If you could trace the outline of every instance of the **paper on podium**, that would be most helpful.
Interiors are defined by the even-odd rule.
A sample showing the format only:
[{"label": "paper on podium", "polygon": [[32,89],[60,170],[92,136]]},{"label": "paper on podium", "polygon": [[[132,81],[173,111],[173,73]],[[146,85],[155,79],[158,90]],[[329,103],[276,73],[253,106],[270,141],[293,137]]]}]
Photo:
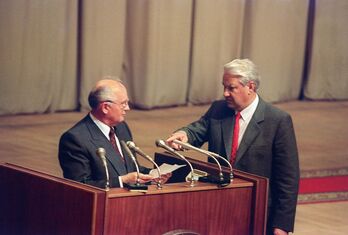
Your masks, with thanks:
[{"label": "paper on podium", "polygon": [[[172,164],[163,163],[159,168],[161,172],[162,175],[173,172],[174,171],[182,167],[184,167],[187,165],[176,165],[178,164],[170,165]],[[156,178],[159,177],[158,172],[156,169],[152,169],[154,170],[151,170],[150,175],[151,175]]]}]

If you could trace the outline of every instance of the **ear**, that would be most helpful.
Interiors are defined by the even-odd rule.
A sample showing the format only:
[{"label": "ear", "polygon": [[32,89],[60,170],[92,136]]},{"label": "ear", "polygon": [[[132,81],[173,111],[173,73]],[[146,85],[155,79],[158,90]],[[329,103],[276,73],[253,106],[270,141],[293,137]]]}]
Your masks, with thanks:
[{"label": "ear", "polygon": [[108,113],[110,109],[110,105],[106,102],[102,102],[101,104],[100,102],[100,107],[99,107],[101,111],[103,114],[107,114]]},{"label": "ear", "polygon": [[255,92],[256,86],[254,82],[252,81],[250,81],[247,86],[249,87],[249,89]]}]

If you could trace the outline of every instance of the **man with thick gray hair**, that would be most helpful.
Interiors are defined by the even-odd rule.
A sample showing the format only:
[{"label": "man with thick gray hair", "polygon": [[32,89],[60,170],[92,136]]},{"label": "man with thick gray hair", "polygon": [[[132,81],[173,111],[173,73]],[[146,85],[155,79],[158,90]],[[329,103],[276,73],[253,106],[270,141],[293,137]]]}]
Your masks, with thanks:
[{"label": "man with thick gray hair", "polygon": [[207,141],[209,150],[227,158],[236,169],[269,178],[268,220],[267,225],[267,234],[283,235],[293,231],[297,201],[299,178],[299,166],[297,146],[291,116],[287,113],[262,100],[257,93],[260,80],[256,67],[250,59],[236,59],[224,66],[224,73],[222,81],[224,100],[215,101],[204,115],[198,120],[178,130],[167,139],[167,143],[177,150],[181,148],[172,141],[177,139],[183,142],[187,142],[200,148]]}]

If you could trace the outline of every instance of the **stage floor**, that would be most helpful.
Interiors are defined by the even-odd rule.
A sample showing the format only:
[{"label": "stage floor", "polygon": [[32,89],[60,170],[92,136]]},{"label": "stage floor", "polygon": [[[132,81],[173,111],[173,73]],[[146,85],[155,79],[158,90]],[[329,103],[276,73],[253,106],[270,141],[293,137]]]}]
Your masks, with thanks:
[{"label": "stage floor", "polygon": [[[342,102],[300,102],[299,101],[276,104],[275,105],[291,114],[293,119],[298,145],[301,170],[331,169],[348,167],[348,126],[346,122],[348,115],[348,101]],[[79,120],[85,116],[86,112],[65,112],[60,113],[29,115],[0,116],[0,161],[15,163],[24,166],[61,176],[61,172],[57,158],[58,142],[61,134]],[[203,106],[191,106],[157,109],[149,111],[139,110],[132,110],[128,112],[126,119],[133,133],[135,143],[151,156],[157,151],[163,151],[155,146],[155,139],[165,139],[176,129],[197,119],[210,107],[204,104]]]}]

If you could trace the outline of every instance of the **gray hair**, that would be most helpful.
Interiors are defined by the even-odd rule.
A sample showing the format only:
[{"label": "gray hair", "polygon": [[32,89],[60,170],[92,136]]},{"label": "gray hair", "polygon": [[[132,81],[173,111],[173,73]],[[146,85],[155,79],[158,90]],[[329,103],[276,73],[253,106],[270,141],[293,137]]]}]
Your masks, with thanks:
[{"label": "gray hair", "polygon": [[[111,87],[103,85],[101,86],[96,86],[91,90],[89,94],[88,99],[89,104],[92,109],[96,109],[98,107],[99,103],[106,101],[111,100],[115,98],[115,89]],[[103,80],[107,79],[116,81],[122,84],[122,82],[118,77],[112,76],[105,76],[104,75]]]},{"label": "gray hair", "polygon": [[259,87],[260,83],[260,77],[255,64],[250,60],[248,59],[236,59],[224,65],[224,72],[228,74],[233,75],[240,77],[240,81],[244,86],[250,81],[254,82],[256,91]]}]

